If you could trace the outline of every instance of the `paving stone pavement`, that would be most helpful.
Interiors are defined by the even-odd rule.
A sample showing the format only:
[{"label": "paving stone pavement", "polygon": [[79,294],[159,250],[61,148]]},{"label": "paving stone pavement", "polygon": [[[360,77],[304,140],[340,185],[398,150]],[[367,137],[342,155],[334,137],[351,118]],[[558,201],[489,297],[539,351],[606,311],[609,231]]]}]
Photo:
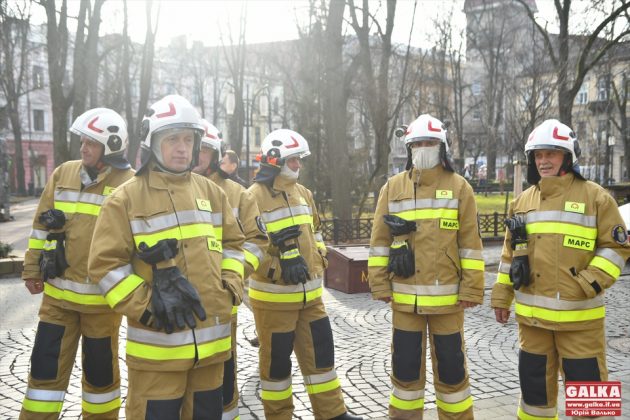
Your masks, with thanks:
[{"label": "paving stone pavement", "polygon": [[[370,299],[368,294],[350,295],[326,288],[324,298],[333,328],[336,348],[336,364],[346,403],[351,412],[372,419],[386,418],[390,387],[389,375],[390,365],[391,313],[387,305]],[[486,276],[486,301],[484,305],[468,311],[466,316],[465,333],[469,369],[476,419],[514,419],[519,391],[517,364],[517,327],[513,319],[505,326],[498,325],[488,304],[489,289],[496,279],[496,273],[489,272]],[[0,419],[14,419],[18,417],[26,384],[29,362],[37,321],[37,311],[42,297],[29,295],[19,279],[0,279]],[[611,380],[622,380],[623,410],[625,419],[630,417],[630,335],[628,317],[630,306],[630,267],[626,267],[626,272],[607,293],[607,335],[609,344],[607,357]],[[253,315],[243,307],[239,312],[238,343],[238,376],[241,393],[240,410],[242,420],[264,419],[257,368],[257,351],[246,340],[254,337]],[[80,358],[77,356],[61,419],[76,419],[80,417]],[[294,358],[294,417],[298,419],[312,419],[313,415],[297,364]],[[428,366],[424,419],[437,419],[437,413],[430,366]],[[125,363],[121,358],[122,394],[126,396],[127,374]],[[124,325],[121,332],[120,353],[124,356],[125,330]],[[564,413],[564,403],[561,396],[559,403],[561,418]],[[120,417],[125,418],[124,399]]]}]

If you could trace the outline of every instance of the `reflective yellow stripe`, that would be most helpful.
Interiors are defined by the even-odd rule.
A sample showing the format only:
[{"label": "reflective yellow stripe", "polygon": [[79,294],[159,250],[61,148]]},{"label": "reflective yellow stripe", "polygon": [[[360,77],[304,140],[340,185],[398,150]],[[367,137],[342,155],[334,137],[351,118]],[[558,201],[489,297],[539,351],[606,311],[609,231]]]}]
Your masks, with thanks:
[{"label": "reflective yellow stripe", "polygon": [[338,377],[330,381],[318,384],[305,384],[308,394],[315,394],[324,392],[340,388],[340,383]]},{"label": "reflective yellow stripe", "polygon": [[449,403],[436,399],[436,403],[439,408],[447,412],[452,413],[459,413],[463,412],[467,410],[473,406],[473,400],[471,395],[469,397],[462,401],[455,403]]},{"label": "reflective yellow stripe", "polygon": [[87,214],[95,216],[98,216],[100,212],[101,206],[96,204],[77,202],[63,202],[55,201],[54,205],[55,209],[61,210],[68,214],[77,213]]},{"label": "reflective yellow stripe", "polygon": [[250,264],[253,268],[256,271],[258,267],[260,262],[258,257],[254,254],[249,251],[244,249],[244,254],[246,262]]},{"label": "reflective yellow stripe", "polygon": [[[181,346],[169,347],[160,347],[152,345],[134,342],[127,339],[126,353],[131,356],[151,360],[168,360],[191,359],[195,358],[195,344],[189,344]],[[222,352],[230,350],[231,346],[231,336],[211,342],[197,345],[198,355],[200,359],[209,357]]]},{"label": "reflective yellow stripe", "polygon": [[44,248],[44,246],[45,240],[39,239],[35,239],[31,238],[28,242],[28,248],[34,250],[40,250]]},{"label": "reflective yellow stripe", "polygon": [[80,294],[70,290],[66,290],[58,289],[46,281],[44,284],[44,293],[47,295],[59,300],[62,300],[78,304],[89,305],[107,305],[108,303],[103,295],[94,295]]},{"label": "reflective yellow stripe", "polygon": [[453,305],[458,302],[458,295],[427,296],[418,296],[410,294],[399,293],[393,292],[393,299],[395,303],[413,305],[417,303],[418,306],[444,306]]},{"label": "reflective yellow stripe", "polygon": [[285,228],[290,227],[296,225],[306,224],[313,225],[313,217],[310,215],[304,214],[302,215],[298,215],[281,220],[272,222],[265,223],[268,232],[273,233]]},{"label": "reflective yellow stripe", "polygon": [[413,400],[408,401],[400,399],[393,395],[390,395],[390,405],[393,407],[404,410],[413,410],[422,409],[424,406],[424,398]]},{"label": "reflective yellow stripe", "polygon": [[505,273],[500,273],[499,271],[497,279],[497,283],[503,284],[507,285],[512,286],[513,284],[509,277],[509,274]]},{"label": "reflective yellow stripe", "polygon": [[316,244],[317,248],[324,250],[326,250],[326,246],[324,242],[317,241]]},{"label": "reflective yellow stripe", "polygon": [[152,246],[162,239],[174,238],[180,240],[203,236],[215,237],[220,240],[220,237],[215,235],[218,233],[218,229],[215,229],[212,225],[205,223],[200,223],[198,224],[193,224],[173,227],[166,230],[155,233],[134,235],[134,241],[137,247],[141,242],[145,242],[148,246]]},{"label": "reflective yellow stripe", "polygon": [[[304,292],[290,293],[274,293],[255,290],[250,287],[248,293],[251,298],[262,301],[285,303],[299,303],[304,301]],[[306,300],[307,302],[315,299],[321,296],[323,291],[322,287],[317,288],[317,289],[306,292]]]},{"label": "reflective yellow stripe", "polygon": [[39,401],[27,399],[25,398],[23,401],[23,409],[33,412],[48,413],[60,413],[63,406],[63,402],[59,401],[51,401],[53,402],[45,401]]},{"label": "reflective yellow stripe", "polygon": [[536,222],[526,224],[526,230],[528,234],[562,234],[578,236],[588,239],[597,239],[597,229],[572,224],[553,222]]},{"label": "reflective yellow stripe", "polygon": [[288,389],[280,391],[262,390],[261,394],[261,398],[264,400],[277,401],[287,399],[291,397],[292,393],[292,389],[291,385]]},{"label": "reflective yellow stripe", "polygon": [[222,260],[221,265],[221,269],[224,270],[230,270],[235,272],[240,275],[241,279],[244,275],[244,268],[243,264],[239,261],[235,259],[231,258],[226,258]]},{"label": "reflective yellow stripe", "polygon": [[460,261],[462,270],[463,269],[478,270],[484,271],[485,267],[484,261],[480,260],[470,259],[461,259]]},{"label": "reflective yellow stripe", "polygon": [[604,258],[599,256],[595,256],[588,265],[592,266],[597,267],[609,275],[615,280],[618,278],[621,273],[620,268],[615,264]]},{"label": "reflective yellow stripe", "polygon": [[517,415],[518,413],[518,418],[521,420],[558,420],[558,417],[557,413],[554,417],[543,417],[531,415],[523,411],[523,410],[519,405]]},{"label": "reflective yellow stripe", "polygon": [[565,311],[553,310],[525,305],[517,302],[515,304],[515,314],[527,317],[532,317],[555,322],[575,322],[592,320],[604,318],[605,316],[605,306],[590,309],[580,310],[567,310]]},{"label": "reflective yellow stripe", "polygon": [[451,209],[441,208],[439,209],[421,209],[409,210],[392,214],[402,218],[409,221],[421,219],[437,219],[441,218],[450,219],[458,219],[458,209]]},{"label": "reflective yellow stripe", "polygon": [[386,267],[388,266],[389,258],[388,256],[376,256],[374,257],[368,257],[368,267]]},{"label": "reflective yellow stripe", "polygon": [[112,289],[106,294],[105,298],[110,307],[115,307],[118,303],[124,299],[135,290],[139,286],[144,283],[144,279],[132,273]]},{"label": "reflective yellow stripe", "polygon": [[238,310],[238,306],[232,306],[231,315],[233,315],[237,314]]},{"label": "reflective yellow stripe", "polygon": [[98,404],[82,401],[82,406],[83,410],[89,413],[97,414],[101,414],[120,408],[121,404],[121,399],[119,397],[115,399],[106,403]]}]

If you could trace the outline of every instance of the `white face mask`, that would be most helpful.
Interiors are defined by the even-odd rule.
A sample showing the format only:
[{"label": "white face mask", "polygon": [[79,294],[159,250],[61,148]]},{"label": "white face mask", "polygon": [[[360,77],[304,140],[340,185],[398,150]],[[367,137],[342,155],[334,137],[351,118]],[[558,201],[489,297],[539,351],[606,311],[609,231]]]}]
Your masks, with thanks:
[{"label": "white face mask", "polygon": [[417,147],[412,149],[412,162],[414,167],[418,169],[429,169],[434,167],[440,163],[440,149],[441,145],[434,145],[436,146],[424,147]]},{"label": "white face mask", "polygon": [[298,179],[299,175],[299,169],[296,171],[291,170],[286,164],[284,165],[283,165],[280,172],[280,176],[283,176],[289,179]]}]

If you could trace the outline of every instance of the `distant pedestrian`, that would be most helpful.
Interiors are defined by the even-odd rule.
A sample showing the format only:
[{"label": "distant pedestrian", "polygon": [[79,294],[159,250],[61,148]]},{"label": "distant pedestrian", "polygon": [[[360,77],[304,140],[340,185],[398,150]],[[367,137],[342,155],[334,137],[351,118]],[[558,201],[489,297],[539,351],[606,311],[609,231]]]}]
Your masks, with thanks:
[{"label": "distant pedestrian", "polygon": [[246,180],[240,177],[238,173],[239,162],[239,158],[237,154],[232,150],[226,150],[222,157],[219,169],[219,174],[224,177],[226,177],[239,184],[246,188],[250,187],[249,186],[249,180]]}]

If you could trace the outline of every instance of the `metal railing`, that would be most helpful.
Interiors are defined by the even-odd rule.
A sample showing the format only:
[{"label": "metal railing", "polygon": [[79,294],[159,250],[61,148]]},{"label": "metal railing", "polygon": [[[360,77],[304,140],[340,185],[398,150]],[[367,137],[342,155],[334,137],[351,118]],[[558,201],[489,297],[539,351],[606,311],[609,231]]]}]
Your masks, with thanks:
[{"label": "metal railing", "polygon": [[[321,220],[321,229],[324,241],[336,244],[343,243],[365,243],[369,242],[372,228],[372,218],[362,218],[349,220],[335,219],[325,219]],[[504,225],[505,215],[495,212],[491,214],[482,214],[478,215],[478,221],[482,240],[486,241],[499,240],[503,239],[505,229]]]}]

